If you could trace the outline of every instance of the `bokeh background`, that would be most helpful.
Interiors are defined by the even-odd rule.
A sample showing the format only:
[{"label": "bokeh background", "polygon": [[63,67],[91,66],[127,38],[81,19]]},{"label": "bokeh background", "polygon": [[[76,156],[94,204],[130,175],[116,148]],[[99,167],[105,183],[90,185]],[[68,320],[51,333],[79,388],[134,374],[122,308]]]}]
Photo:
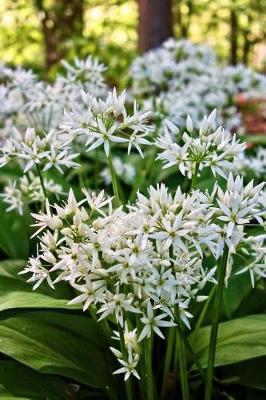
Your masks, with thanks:
[{"label": "bokeh background", "polygon": [[244,63],[261,72],[265,72],[266,66],[266,20],[265,13],[266,3],[262,0],[131,0],[0,0],[0,62],[13,66],[21,65],[26,68],[31,68],[45,78],[52,79],[61,67],[59,62],[62,58],[70,60],[77,56],[81,58],[89,54],[95,55],[108,66],[107,77],[110,83],[123,87],[128,84],[128,68],[135,56],[139,53],[158,46],[168,36],[179,38],[189,38],[192,42],[208,44],[214,48],[221,62],[228,64]]}]

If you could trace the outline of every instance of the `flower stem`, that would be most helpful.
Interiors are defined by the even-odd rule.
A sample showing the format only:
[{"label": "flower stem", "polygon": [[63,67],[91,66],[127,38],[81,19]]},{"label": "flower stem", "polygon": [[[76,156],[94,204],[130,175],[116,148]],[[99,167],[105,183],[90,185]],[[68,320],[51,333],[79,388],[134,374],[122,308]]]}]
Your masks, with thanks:
[{"label": "flower stem", "polygon": [[191,185],[190,189],[190,193],[194,188],[195,190],[196,185],[197,177],[199,169],[199,162],[197,162],[195,163],[195,167],[192,177]]},{"label": "flower stem", "polygon": [[[125,344],[124,335],[123,331],[121,327],[118,322],[118,328],[120,339],[121,352],[122,352],[123,358],[126,362],[127,358],[127,352]],[[126,396],[126,400],[133,400],[133,395],[132,390],[131,379],[129,376],[129,379],[125,382]]]},{"label": "flower stem", "polygon": [[193,333],[192,343],[194,343],[197,337],[198,333],[199,330],[203,323],[207,312],[210,304],[212,302],[216,289],[216,285],[214,285],[211,290],[207,300],[206,300],[202,309],[195,325],[195,327]]},{"label": "flower stem", "polygon": [[[140,342],[139,345],[140,350],[140,354],[139,367],[141,380],[140,378],[139,383],[139,387],[142,394],[142,399],[146,398],[145,397],[145,374],[146,376],[145,369],[145,355],[144,351],[143,342]],[[136,323],[138,335],[139,336],[142,330],[141,322],[139,318],[136,318]]]},{"label": "flower stem", "polygon": [[[131,201],[135,200],[137,191],[142,189],[143,185],[145,181],[145,180],[149,180],[148,177],[151,171],[154,166],[155,159],[157,151],[156,147],[155,147],[151,149],[149,156],[145,157],[145,163],[141,163],[139,167],[138,173],[133,186],[130,196],[130,201]],[[145,184],[148,186],[148,185],[147,181]]]},{"label": "flower stem", "polygon": [[121,204],[117,179],[115,171],[113,164],[112,156],[110,151],[108,158],[109,164],[109,168],[111,176],[112,183],[113,193],[115,197],[115,202],[117,206],[120,206]]},{"label": "flower stem", "polygon": [[35,163],[37,171],[40,181],[42,189],[45,199],[47,198],[47,193],[45,188],[44,181],[43,179],[41,170],[38,164],[36,163]]},{"label": "flower stem", "polygon": [[175,340],[175,329],[170,327],[169,332],[167,339],[167,345],[165,358],[163,376],[162,382],[161,397],[163,399],[165,395],[166,389],[167,379],[169,375],[173,353]]},{"label": "flower stem", "polygon": [[[203,380],[205,380],[205,373],[203,368],[190,342],[186,336],[181,326],[181,330],[180,328],[177,317],[174,314],[173,317],[177,325],[176,331],[177,329],[177,334],[181,335],[182,337],[187,351],[191,356],[194,361],[195,365],[202,376]],[[176,373],[178,361],[178,352],[176,352],[174,359],[174,370]],[[178,337],[177,335],[176,346],[176,350],[178,347]]]},{"label": "flower stem", "polygon": [[185,345],[182,332],[183,332],[182,327],[182,320],[181,322],[179,307],[178,308],[176,312],[176,315],[179,327],[177,330],[178,345],[179,351],[179,362],[180,376],[181,384],[182,396],[182,400],[189,400],[190,398],[189,393],[188,376],[187,369],[186,352]]},{"label": "flower stem", "polygon": [[148,337],[146,341],[145,352],[145,357],[146,377],[146,400],[154,400],[155,398],[154,382],[153,378],[152,357],[152,335],[149,339]]},{"label": "flower stem", "polygon": [[207,400],[211,400],[212,395],[213,377],[214,368],[217,337],[222,303],[222,298],[224,282],[226,271],[228,256],[229,251],[227,245],[224,250],[218,272],[218,284],[214,302],[213,315],[210,340],[209,345],[209,349],[208,362],[206,376],[205,396],[204,399]]}]

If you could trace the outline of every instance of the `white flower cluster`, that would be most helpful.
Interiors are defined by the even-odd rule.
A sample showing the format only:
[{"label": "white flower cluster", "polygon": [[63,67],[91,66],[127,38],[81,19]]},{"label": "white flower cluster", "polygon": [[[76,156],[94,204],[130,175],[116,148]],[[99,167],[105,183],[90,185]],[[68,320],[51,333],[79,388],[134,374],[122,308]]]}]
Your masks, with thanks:
[{"label": "white flower cluster", "polygon": [[128,147],[129,154],[133,145],[142,156],[141,145],[149,145],[150,143],[146,138],[151,129],[147,124],[148,120],[150,116],[150,112],[143,112],[138,110],[136,102],[134,104],[133,113],[128,114],[126,107],[126,92],[124,91],[118,96],[115,88],[107,96],[106,100],[98,99],[94,96],[88,93],[82,92],[83,105],[76,107],[72,111],[65,114],[65,118],[60,127],[65,132],[69,134],[70,140],[74,140],[77,135],[85,139],[85,144],[87,151],[91,151],[103,145],[106,156],[109,157],[110,151],[110,143],[125,143]]},{"label": "white flower cluster", "polygon": [[164,133],[157,138],[155,143],[158,148],[162,150],[158,157],[164,164],[164,169],[176,165],[182,174],[191,178],[194,173],[197,175],[205,168],[210,168],[214,176],[217,174],[225,178],[231,170],[235,172],[239,157],[241,157],[246,145],[242,143],[233,135],[221,126],[217,129],[213,128],[216,115],[216,109],[208,117],[204,117],[199,129],[195,128],[192,120],[190,116],[187,117],[186,126],[186,130],[181,134],[176,126],[171,122],[167,120],[165,122]]},{"label": "white flower cluster", "polygon": [[173,39],[168,39],[161,47],[150,51],[139,57],[134,61],[132,66],[133,86],[134,90],[138,93],[146,93],[157,94],[170,90],[174,90],[192,80],[195,74],[199,75],[204,73],[204,70],[215,62],[215,56],[211,49],[206,46],[194,45],[187,40],[183,40],[177,41]]},{"label": "white flower cluster", "polygon": [[150,109],[154,107],[159,116],[166,117],[180,127],[185,127],[187,113],[191,115],[196,124],[215,107],[218,111],[219,123],[223,123],[229,129],[241,125],[241,116],[237,112],[234,102],[234,96],[241,91],[250,92],[266,92],[266,78],[259,74],[241,65],[234,67],[222,67],[218,65],[213,51],[207,47],[194,44],[186,40],[175,41],[174,39],[169,39],[158,49],[150,51],[135,60],[132,66],[132,77],[134,93],[140,95],[144,100],[144,106]]},{"label": "white flower cluster", "polygon": [[266,238],[266,234],[255,236],[251,236],[245,239],[244,242],[245,246],[240,250],[243,256],[242,260],[245,260],[245,266],[239,270],[236,274],[244,273],[248,271],[251,279],[252,287],[255,287],[255,283],[256,277],[266,278],[266,249],[265,244]]},{"label": "white flower cluster", "polygon": [[[25,205],[42,203],[45,201],[45,198],[42,187],[39,177],[36,176],[35,177],[31,170],[28,175],[29,176],[25,175],[17,180],[19,181],[13,181],[4,187],[4,192],[0,194],[4,202],[10,206],[5,210],[8,212],[14,210],[16,210],[19,214],[23,215],[23,209]],[[63,194],[63,190],[61,186],[53,181],[52,179],[48,179],[44,178],[44,185],[47,193],[55,195],[56,197]]]},{"label": "white flower cluster", "polygon": [[57,75],[53,84],[38,80],[36,75],[31,71],[26,71],[20,68],[14,69],[2,66],[0,73],[0,97],[1,103],[0,118],[1,136],[7,138],[10,131],[10,126],[14,125],[21,129],[32,126],[38,130],[47,129],[58,128],[65,108],[69,108],[69,104],[79,103],[81,99],[81,89],[86,90],[97,97],[106,95],[107,89],[103,76],[105,68],[98,60],[89,56],[85,61],[75,59],[73,66],[66,62],[63,62],[67,76],[61,75]]},{"label": "white flower cluster", "polygon": [[249,171],[257,177],[260,177],[265,179],[266,175],[266,148],[259,146],[255,151],[255,155],[248,155],[244,153],[242,153],[242,154],[238,161],[239,165],[238,164],[238,169],[242,171],[243,175],[244,173]]},{"label": "white flower cluster", "polygon": [[[140,359],[140,348],[138,342],[137,330],[136,328],[130,331],[126,322],[125,325],[122,340],[124,341],[125,347],[126,355],[122,353],[122,351],[110,346],[110,349],[117,358],[118,362],[123,366],[114,372],[114,374],[118,374],[123,373],[124,375],[124,381],[128,380],[131,375],[135,376],[137,379],[141,379],[139,375],[136,368]],[[121,340],[119,332],[115,331],[113,339],[117,340]]]},{"label": "white flower cluster", "polygon": [[265,203],[261,202],[260,194],[264,186],[265,182],[260,183],[259,185],[255,186],[253,180],[248,183],[248,185],[244,186],[243,177],[237,176],[235,181],[231,173],[228,178],[226,191],[223,191],[219,186],[217,192],[217,203],[218,207],[215,209],[218,220],[223,222],[223,225],[221,229],[221,234],[224,239],[221,243],[218,243],[217,256],[222,254],[224,243],[226,243],[230,251],[234,253],[237,246],[245,236],[244,226],[249,224],[254,219],[263,226],[264,225],[265,211]]},{"label": "white flower cluster", "polygon": [[65,68],[67,72],[67,76],[61,78],[64,83],[68,86],[70,85],[70,91],[73,84],[86,91],[93,94],[97,97],[100,97],[105,95],[107,91],[107,87],[103,77],[103,74],[106,69],[105,65],[99,62],[98,58],[93,58],[89,55],[85,60],[81,60],[76,58],[73,65],[63,60],[62,63]]},{"label": "white flower cluster", "polygon": [[[45,280],[53,289],[59,281],[67,281],[79,294],[69,304],[83,303],[83,309],[96,308],[99,321],[112,317],[123,332],[127,352],[111,348],[123,366],[115,373],[125,373],[125,380],[132,374],[138,377],[137,366],[139,359],[138,344],[155,333],[163,338],[162,328],[168,328],[177,325],[176,311],[180,313],[181,320],[189,327],[189,320],[192,316],[189,309],[191,300],[201,301],[206,298],[200,294],[207,282],[215,282],[216,260],[220,258],[226,245],[230,255],[248,248],[245,227],[255,217],[262,225],[266,207],[261,202],[260,193],[264,184],[256,186],[251,181],[245,188],[242,177],[233,178],[230,173],[225,191],[216,184],[212,193],[195,190],[188,194],[182,193],[179,187],[172,195],[164,185],[149,188],[148,196],[138,193],[136,204],[128,206],[126,211],[121,207],[113,209],[111,198],[105,196],[103,191],[98,196],[83,189],[84,199],[77,201],[71,189],[67,202],[60,206],[56,204],[52,206],[46,200],[46,212],[33,214],[38,229],[36,235],[41,234],[39,255],[30,259],[23,273],[31,273],[29,281],[34,283],[34,290]],[[254,262],[251,276],[266,276],[265,255],[261,250],[263,237],[252,238],[257,243],[253,248]],[[138,328],[128,332],[127,319],[130,314],[131,325],[134,320]],[[206,267],[204,261],[206,254],[212,254],[212,267]]]},{"label": "white flower cluster", "polygon": [[2,167],[11,161],[21,161],[22,163],[24,173],[28,171],[32,168],[40,165],[44,172],[45,171],[53,167],[62,173],[64,173],[62,167],[75,167],[79,164],[73,161],[78,155],[72,153],[68,143],[65,140],[65,136],[58,131],[52,130],[47,133],[45,131],[37,133],[34,128],[27,128],[23,134],[16,129],[13,130],[13,136],[7,139],[4,144],[0,149],[0,167]]},{"label": "white flower cluster", "polygon": [[[122,144],[122,149],[127,148],[129,154],[133,146],[143,156],[141,146],[151,144],[147,138],[152,128],[147,124],[151,113],[139,111],[135,101],[132,111],[128,111],[126,104],[126,91],[118,95],[115,88],[108,95],[102,76],[105,67],[97,61],[89,58],[83,62],[76,60],[74,66],[64,63],[68,71],[66,78],[59,76],[54,84],[50,85],[38,81],[32,73],[19,70],[10,70],[3,67],[3,80],[5,84],[2,88],[3,99],[5,114],[5,122],[8,112],[12,117],[4,127],[4,132],[0,154],[0,168],[12,161],[17,162],[25,174],[31,170],[38,173],[43,192],[45,195],[44,173],[53,167],[63,174],[66,168],[72,168],[80,166],[76,161],[86,157],[84,153],[102,146],[114,171],[123,176],[123,181],[130,184],[135,176],[135,169],[130,163],[122,164],[116,156],[113,163],[111,156],[111,143]],[[24,194],[14,182],[5,189],[4,197],[6,201],[10,205],[9,210],[16,209],[21,213]],[[109,184],[110,175],[103,170],[100,175],[104,182]],[[9,108],[17,102],[13,101],[14,90],[19,100],[14,110]],[[10,95],[10,107],[7,107],[7,99]],[[104,95],[103,99],[97,98],[100,93]],[[45,129],[52,125],[54,129]],[[84,88],[91,91],[85,93]],[[18,127],[13,128],[16,122]],[[26,128],[22,126],[33,126]]]}]

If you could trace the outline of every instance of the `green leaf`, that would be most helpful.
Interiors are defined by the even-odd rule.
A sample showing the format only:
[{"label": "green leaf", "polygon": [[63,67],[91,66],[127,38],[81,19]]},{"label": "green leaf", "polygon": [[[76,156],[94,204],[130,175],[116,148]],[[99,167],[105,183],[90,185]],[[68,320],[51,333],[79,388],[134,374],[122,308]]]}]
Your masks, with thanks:
[{"label": "green leaf", "polygon": [[23,313],[8,317],[0,321],[0,352],[42,373],[55,374],[61,375],[72,379],[78,382],[109,391],[110,389],[114,390],[112,371],[109,361],[110,353],[102,336],[99,324],[85,316],[80,316],[67,314],[56,312],[39,311],[33,312]]},{"label": "green leaf", "polygon": [[0,399],[41,400],[47,399],[52,400],[59,400],[71,398],[67,396],[68,386],[61,378],[50,375],[41,374],[25,366],[14,361],[0,361]]},{"label": "green leaf", "polygon": [[11,258],[19,258],[26,259],[29,254],[29,247],[30,233],[29,233],[31,217],[27,212],[22,216],[15,212],[6,212],[6,205],[4,204],[2,199],[0,199],[0,214],[1,218],[0,229],[0,249],[7,255]]},{"label": "green leaf", "polygon": [[[25,261],[12,260],[0,262],[0,311],[18,308],[59,308],[74,309],[81,308],[81,305],[69,306],[67,304],[71,295],[68,290],[53,290],[43,285],[35,291],[32,290],[32,284],[26,283],[26,276],[18,275],[18,272],[22,270],[25,264]],[[62,294],[67,298],[57,298],[58,294]]]},{"label": "green leaf", "polygon": [[266,364],[266,356],[257,358],[245,361],[224,367],[220,367],[217,372],[217,376],[219,377],[219,381],[224,384],[238,384],[243,386],[250,387],[261,390],[266,390],[266,380],[265,376]]},{"label": "green leaf", "polygon": [[[234,319],[230,321],[220,323],[219,328],[216,352],[215,366],[219,366],[231,364],[266,355],[266,315],[252,315],[241,318]],[[200,328],[194,344],[193,342],[193,332],[190,338],[194,350],[198,357],[201,364],[205,367],[207,364],[208,351],[210,332],[211,326]]]},{"label": "green leaf", "polygon": [[227,317],[231,319],[232,315],[237,316],[239,315],[234,315],[237,310],[240,306],[242,302],[249,294],[253,289],[251,284],[250,277],[248,273],[244,274],[238,275],[233,275],[230,279],[228,285],[223,292],[223,306],[224,312],[227,316]]},{"label": "green leaf", "polygon": [[245,135],[243,136],[243,140],[248,143],[250,143],[262,145],[266,145],[266,139],[264,134],[254,135],[255,134],[251,134],[249,135]]}]

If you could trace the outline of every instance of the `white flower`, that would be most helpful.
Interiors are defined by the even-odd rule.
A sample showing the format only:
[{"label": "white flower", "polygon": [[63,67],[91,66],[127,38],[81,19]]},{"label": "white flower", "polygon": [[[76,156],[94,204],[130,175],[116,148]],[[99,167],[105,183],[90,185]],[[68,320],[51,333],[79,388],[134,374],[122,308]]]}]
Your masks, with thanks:
[{"label": "white flower", "polygon": [[[4,202],[10,206],[6,209],[7,213],[8,211],[17,210],[22,216],[24,206],[34,203],[39,203],[45,201],[45,199],[42,187],[40,180],[38,176],[34,176],[31,170],[28,174],[23,176],[16,181],[11,182],[5,186],[4,191],[0,196],[2,197]],[[57,196],[63,193],[62,187],[58,184],[57,184],[52,180],[47,180],[45,177],[43,181],[47,194],[52,193]]]},{"label": "white flower", "polygon": [[54,289],[54,286],[49,274],[49,272],[43,267],[41,261],[37,258],[32,258],[34,257],[30,258],[27,265],[24,270],[19,273],[21,274],[25,274],[30,272],[33,275],[26,281],[35,283],[34,287],[33,285],[33,290],[35,290],[46,280],[50,287]]},{"label": "white flower", "polygon": [[[266,279],[266,250],[265,245],[266,235],[251,236],[243,242],[249,247],[241,249],[247,259],[247,265],[239,270],[236,274],[237,275],[242,273],[249,272],[251,280],[252,287],[255,287],[255,279],[261,277]],[[252,257],[252,261],[247,257],[251,255]]]},{"label": "white flower", "polygon": [[79,86],[85,90],[98,96],[105,94],[106,90],[106,85],[103,78],[103,73],[106,69],[105,65],[99,62],[98,58],[93,58],[89,55],[85,60],[80,60],[76,58],[73,65],[71,65],[67,62],[65,60],[61,61],[63,65],[67,71],[67,77],[63,79],[66,85],[73,85],[73,83]]},{"label": "white flower", "polygon": [[240,144],[235,136],[231,137],[231,134],[220,127],[214,131],[212,127],[216,114],[216,109],[208,117],[204,117],[199,128],[198,132],[194,129],[192,120],[190,116],[187,117],[188,132],[184,132],[182,136],[179,132],[178,128],[168,120],[165,121],[164,134],[160,136],[155,142],[156,146],[163,151],[156,157],[164,162],[164,169],[176,165],[182,174],[191,178],[192,173],[196,168],[200,171],[205,168],[210,167],[215,177],[218,174],[225,178],[231,170],[236,170],[238,157],[245,150],[245,144]]},{"label": "white flower", "polygon": [[99,321],[105,318],[110,315],[115,314],[116,319],[118,323],[122,326],[124,325],[124,318],[123,313],[124,311],[128,311],[134,313],[139,313],[139,310],[133,306],[132,305],[133,297],[126,296],[125,294],[111,294],[111,292],[108,296],[108,302],[101,307],[98,311],[99,314],[101,314]]},{"label": "white flower", "polygon": [[0,167],[11,161],[21,159],[23,163],[24,173],[28,171],[36,165],[40,165],[44,172],[54,166],[63,174],[62,166],[69,168],[78,166],[78,164],[72,160],[78,156],[78,153],[72,154],[69,147],[67,147],[63,136],[59,132],[52,130],[47,133],[43,132],[37,134],[33,128],[27,128],[24,134],[22,134],[16,129],[14,130],[13,135],[10,140],[6,142],[4,146],[0,150],[2,154],[0,158]]},{"label": "white flower", "polygon": [[83,187],[82,191],[85,196],[85,199],[78,204],[84,204],[84,202],[87,202],[89,206],[92,211],[96,211],[100,214],[104,216],[106,216],[106,214],[101,210],[103,207],[108,206],[109,210],[111,209],[112,205],[112,198],[108,196],[106,197],[105,198],[105,194],[103,189],[97,196],[94,192],[90,193],[84,188]]},{"label": "white flower", "polygon": [[83,91],[82,95],[86,111],[75,110],[74,112],[66,114],[66,119],[60,127],[71,134],[83,135],[86,142],[87,151],[91,151],[103,145],[106,156],[109,157],[110,151],[110,143],[128,143],[129,153],[133,144],[142,156],[140,145],[150,144],[146,137],[150,133],[150,128],[147,123],[150,113],[138,111],[136,104],[134,106],[133,115],[128,115],[125,104],[126,98],[126,93],[125,91],[118,95],[115,88],[108,95],[105,101],[101,99],[97,100],[95,97]]},{"label": "white flower", "polygon": [[[232,98],[240,92],[255,92],[265,93],[266,85],[266,80],[264,76],[255,72],[248,68],[241,65],[234,67],[223,67],[218,64],[214,52],[206,46],[193,44],[187,40],[177,40],[169,39],[160,47],[150,51],[135,59],[132,65],[131,71],[133,86],[133,93],[144,99],[144,107],[151,109],[152,106],[159,121],[166,118],[180,127],[182,131],[186,128],[189,133],[195,132],[200,126],[201,119],[216,107],[218,123],[223,125],[230,130],[242,125],[242,118],[235,105],[232,104]],[[214,125],[214,113],[207,123]],[[187,118],[187,114],[192,114],[191,118]]]},{"label": "white flower", "polygon": [[56,215],[52,215],[50,208],[50,205],[48,199],[46,199],[45,207],[46,211],[46,213],[42,213],[38,214],[32,213],[32,216],[36,219],[36,223],[32,225],[35,226],[39,228],[34,234],[32,237],[38,235],[41,231],[47,227],[52,230],[56,230],[62,227],[64,225],[63,224],[60,218]]},{"label": "white flower", "polygon": [[172,321],[168,321],[164,319],[170,316],[167,315],[169,314],[163,313],[158,315],[154,315],[154,311],[153,309],[150,301],[148,301],[147,304],[147,312],[146,316],[141,318],[141,322],[142,322],[144,326],[140,334],[138,341],[142,341],[145,337],[150,337],[153,331],[159,336],[164,339],[164,335],[162,333],[160,329],[162,327],[169,327],[176,326],[176,324]]},{"label": "white flower", "polygon": [[264,185],[264,182],[254,187],[252,180],[245,188],[243,184],[243,177],[237,176],[235,180],[230,173],[227,183],[227,189],[224,193],[218,186],[218,197],[217,201],[219,208],[216,208],[216,212],[221,215],[217,218],[227,224],[227,237],[231,236],[236,225],[243,225],[248,223],[253,218],[259,218],[261,213],[259,202],[259,194]]},{"label": "white flower", "polygon": [[118,359],[119,363],[122,364],[122,368],[120,368],[114,372],[113,373],[113,374],[117,374],[124,373],[125,375],[124,379],[125,381],[128,380],[132,373],[137,379],[140,379],[140,377],[136,369],[136,367],[139,361],[139,356],[138,354],[134,354],[134,356],[130,351],[128,354],[128,360],[126,361],[122,359]]}]

